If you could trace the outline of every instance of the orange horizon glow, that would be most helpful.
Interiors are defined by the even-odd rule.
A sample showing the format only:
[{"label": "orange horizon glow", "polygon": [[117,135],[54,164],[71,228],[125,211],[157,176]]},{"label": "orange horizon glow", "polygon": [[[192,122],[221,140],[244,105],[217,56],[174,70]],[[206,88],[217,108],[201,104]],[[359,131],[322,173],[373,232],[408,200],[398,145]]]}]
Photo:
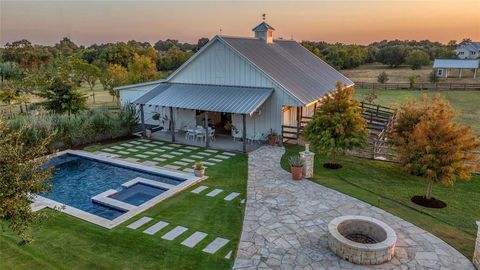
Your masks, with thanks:
[{"label": "orange horizon glow", "polygon": [[366,1],[362,0],[338,1],[233,1],[219,0],[203,1],[199,0],[183,1],[82,1],[8,1],[0,0],[0,45],[22,39],[27,39],[36,44],[54,45],[65,35],[78,44],[87,45],[131,40],[155,42],[161,39],[176,39],[182,42],[195,42],[202,37],[210,38],[219,33],[235,36],[252,36],[251,29],[261,21],[261,14],[265,12],[267,16],[267,22],[275,28],[274,37],[282,37],[287,39],[335,42],[351,44],[368,44],[376,41],[397,39],[404,40],[428,40],[446,43],[451,40],[461,41],[464,37],[480,41],[480,1],[464,0],[443,0],[433,1],[411,0],[402,1],[390,0]]}]

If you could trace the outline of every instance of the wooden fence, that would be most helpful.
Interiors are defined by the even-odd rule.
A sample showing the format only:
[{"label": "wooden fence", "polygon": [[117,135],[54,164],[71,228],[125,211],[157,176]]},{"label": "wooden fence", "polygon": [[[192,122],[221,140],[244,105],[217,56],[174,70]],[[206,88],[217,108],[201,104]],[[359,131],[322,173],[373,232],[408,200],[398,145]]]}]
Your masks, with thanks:
[{"label": "wooden fence", "polygon": [[386,90],[396,90],[400,89],[415,90],[480,90],[480,83],[459,83],[451,82],[453,83],[441,82],[435,84],[433,83],[416,83],[412,85],[407,82],[403,83],[393,83],[359,82],[355,82],[355,86],[359,88],[373,89]]}]

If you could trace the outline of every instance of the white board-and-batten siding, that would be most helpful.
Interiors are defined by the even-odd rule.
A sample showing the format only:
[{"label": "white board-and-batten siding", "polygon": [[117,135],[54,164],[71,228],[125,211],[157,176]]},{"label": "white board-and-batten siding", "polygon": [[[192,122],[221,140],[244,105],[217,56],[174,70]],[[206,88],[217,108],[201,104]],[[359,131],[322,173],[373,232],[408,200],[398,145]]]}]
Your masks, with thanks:
[{"label": "white board-and-batten siding", "polygon": [[[264,87],[273,88],[274,92],[271,97],[267,100],[258,112],[251,116],[247,116],[247,137],[254,137],[255,135],[262,134],[266,135],[271,129],[278,133],[281,133],[282,117],[282,105],[295,106],[300,105],[298,101],[285,91],[274,81],[249,62],[229,48],[221,42],[217,40],[207,48],[199,55],[180,70],[169,79],[170,82],[179,83],[209,84],[222,85],[229,85],[253,87]],[[239,129],[243,128],[241,115],[232,115],[232,122]],[[237,136],[241,136],[240,132]]]}]

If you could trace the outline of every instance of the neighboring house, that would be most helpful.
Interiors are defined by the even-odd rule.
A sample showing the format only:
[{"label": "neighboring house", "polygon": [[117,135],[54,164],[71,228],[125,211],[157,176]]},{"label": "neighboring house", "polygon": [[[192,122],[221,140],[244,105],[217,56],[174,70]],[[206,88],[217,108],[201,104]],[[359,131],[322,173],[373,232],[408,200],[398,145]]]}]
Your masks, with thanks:
[{"label": "neighboring house", "polygon": [[[257,138],[264,137],[272,131],[285,137],[289,134],[295,138],[298,134],[284,131],[290,127],[294,129],[301,126],[302,117],[313,115],[313,110],[319,100],[330,91],[335,91],[337,81],[351,87],[354,83],[294,40],[273,39],[274,28],[263,22],[253,29],[254,37],[241,37],[215,36],[198,52],[166,79],[147,83],[119,87],[121,104],[132,103],[138,105],[144,113],[143,119],[146,124],[159,124],[150,117],[157,112],[173,121],[175,130],[186,130],[187,128],[205,124],[205,117],[210,125],[216,127],[216,132],[239,138]],[[236,127],[237,133],[223,129],[226,123],[231,123]]]},{"label": "neighboring house", "polygon": [[462,73],[464,69],[469,69],[473,70],[473,78],[476,78],[476,74],[480,64],[480,60],[468,60],[448,59],[435,59],[433,64],[433,68],[439,78],[440,77],[447,78],[450,70],[455,69],[459,69],[458,75],[460,79],[462,77]]},{"label": "neighboring house", "polygon": [[455,50],[455,52],[457,55],[459,59],[476,59],[480,57],[480,42],[461,42],[463,43],[459,44]]}]

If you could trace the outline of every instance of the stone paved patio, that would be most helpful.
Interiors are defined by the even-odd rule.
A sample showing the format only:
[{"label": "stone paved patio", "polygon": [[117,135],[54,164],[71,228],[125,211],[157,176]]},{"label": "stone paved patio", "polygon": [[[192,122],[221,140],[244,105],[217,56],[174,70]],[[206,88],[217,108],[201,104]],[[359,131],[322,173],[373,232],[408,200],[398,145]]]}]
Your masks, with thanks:
[{"label": "stone paved patio", "polygon": [[[391,214],[356,199],[307,180],[292,181],[289,174],[280,167],[280,159],[284,152],[283,148],[265,146],[249,154],[249,173],[246,210],[241,239],[233,269],[474,269],[470,261],[456,250],[435,236]],[[394,229],[398,237],[395,257],[388,263],[376,266],[359,266],[342,260],[329,251],[327,241],[327,225],[332,219],[342,215],[361,215],[373,217],[383,221]]]}]

